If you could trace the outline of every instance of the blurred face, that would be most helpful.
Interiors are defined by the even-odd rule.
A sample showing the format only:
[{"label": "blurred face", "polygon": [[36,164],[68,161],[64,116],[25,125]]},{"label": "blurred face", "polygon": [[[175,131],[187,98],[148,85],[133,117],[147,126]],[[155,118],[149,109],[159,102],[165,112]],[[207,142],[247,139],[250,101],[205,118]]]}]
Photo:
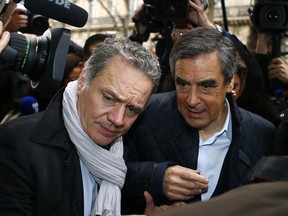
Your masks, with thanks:
[{"label": "blurred face", "polygon": [[78,67],[73,68],[72,70],[66,79],[65,78],[64,85],[66,85],[71,81],[77,80],[81,72],[81,68],[77,66]]},{"label": "blurred face", "polygon": [[77,108],[83,129],[94,142],[101,146],[109,145],[112,141],[126,133],[141,112],[151,93],[153,86],[152,81],[133,67],[125,63],[118,59],[114,59],[92,82],[90,86],[86,83],[82,73],[79,78],[77,93],[78,99]]},{"label": "blurred face", "polygon": [[232,91],[233,84],[225,85],[224,82],[224,76],[220,67],[220,62],[216,53],[210,53],[201,55],[195,59],[182,59],[177,61],[175,67],[175,77],[178,107],[179,111],[189,125],[200,130],[212,131],[220,129],[222,128],[226,118],[227,110],[224,104],[226,93]]}]

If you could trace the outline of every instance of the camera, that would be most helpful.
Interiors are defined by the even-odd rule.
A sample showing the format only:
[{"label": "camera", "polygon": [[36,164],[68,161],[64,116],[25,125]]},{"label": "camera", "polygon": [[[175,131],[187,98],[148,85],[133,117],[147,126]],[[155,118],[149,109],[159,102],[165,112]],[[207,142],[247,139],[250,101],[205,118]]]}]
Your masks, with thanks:
[{"label": "camera", "polygon": [[20,32],[25,33],[29,33],[38,35],[42,35],[49,27],[49,25],[48,18],[44,16],[37,14],[35,14],[28,10],[27,10],[23,13],[28,16],[28,22],[26,27],[24,28],[19,29]]},{"label": "camera", "polygon": [[255,4],[253,8],[248,10],[252,22],[255,27],[263,31],[285,31],[288,27],[288,2],[284,1],[264,0],[265,1],[260,1]]},{"label": "camera", "polygon": [[30,78],[32,88],[44,92],[53,94],[60,88],[64,72],[66,56],[68,52],[70,43],[70,30],[63,28],[54,28],[50,30],[46,30],[42,36],[31,38],[26,37],[22,34],[16,33],[11,33],[9,43],[0,55],[0,71],[12,71],[19,72]]},{"label": "camera", "polygon": [[[186,22],[189,18],[189,12],[193,11],[194,10],[189,4],[189,0],[144,0],[146,11],[149,14],[155,19],[161,22],[172,22],[179,23]],[[208,1],[206,0],[200,0],[200,1],[204,8],[206,10],[208,6]]]},{"label": "camera", "polygon": [[189,4],[188,0],[148,0],[144,0],[146,11],[149,14],[156,20],[162,22],[184,22],[188,20],[189,16]]},{"label": "camera", "polygon": [[[169,35],[171,31],[174,24],[178,24],[185,23],[189,21],[189,13],[194,10],[189,4],[189,0],[144,0],[144,7],[140,15],[140,20],[132,20],[135,24],[137,30],[133,32],[133,33],[130,37],[131,40],[141,42],[147,41],[151,32],[159,33],[163,35],[164,37]],[[205,10],[207,9],[208,5],[208,0],[200,0]],[[146,27],[145,33],[139,33],[139,24],[140,24]]]}]

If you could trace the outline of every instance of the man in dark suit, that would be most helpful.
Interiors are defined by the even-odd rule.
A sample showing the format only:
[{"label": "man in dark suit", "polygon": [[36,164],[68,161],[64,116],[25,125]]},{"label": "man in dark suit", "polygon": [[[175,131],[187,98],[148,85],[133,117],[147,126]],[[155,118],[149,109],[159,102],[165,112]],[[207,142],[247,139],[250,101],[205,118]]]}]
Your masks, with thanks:
[{"label": "man in dark suit", "polygon": [[127,132],[142,110],[151,94],[157,87],[160,75],[159,63],[154,56],[138,43],[134,43],[126,38],[110,38],[96,47],[92,56],[88,59],[78,80],[70,82],[65,89],[60,90],[54,97],[45,111],[36,114],[20,117],[15,120],[11,120],[0,126],[0,215],[57,216],[120,215],[120,209],[121,189],[124,183],[127,169],[123,157],[123,147],[122,136]]},{"label": "man in dark suit", "polygon": [[144,191],[149,191],[152,195],[157,206],[170,204],[177,201],[191,202],[201,200],[208,200],[229,190],[249,183],[248,172],[261,157],[271,154],[274,136],[276,130],[274,125],[258,115],[238,107],[232,94],[234,79],[234,74],[236,70],[236,49],[230,39],[224,36],[218,29],[198,27],[183,34],[175,43],[170,55],[170,63],[171,71],[175,81],[176,91],[158,94],[154,94],[150,99],[143,113],[125,137],[126,160],[128,169],[125,185],[122,191],[123,213],[143,213],[145,206]]}]

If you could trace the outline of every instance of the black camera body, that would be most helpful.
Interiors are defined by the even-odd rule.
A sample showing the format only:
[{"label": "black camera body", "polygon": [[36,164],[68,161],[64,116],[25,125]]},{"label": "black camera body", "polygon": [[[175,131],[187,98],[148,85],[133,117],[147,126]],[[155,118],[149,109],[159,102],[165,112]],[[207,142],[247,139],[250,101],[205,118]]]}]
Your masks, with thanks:
[{"label": "black camera body", "polygon": [[156,20],[162,22],[184,22],[188,20],[189,14],[189,4],[188,0],[148,0],[144,0],[146,11],[149,14]]},{"label": "black camera body", "polygon": [[[187,22],[189,19],[189,13],[194,10],[189,6],[189,0],[144,0],[144,10],[141,15],[141,19],[140,21],[142,24],[147,26],[149,32],[162,32],[169,31],[172,25],[174,24]],[[200,0],[204,8],[207,9],[208,5],[208,0]]]},{"label": "black camera body", "polygon": [[252,10],[251,9],[249,10],[250,18],[255,28],[259,29],[263,31],[267,31],[271,32],[276,31],[280,32],[285,30],[288,29],[288,2],[286,1],[282,1],[266,0],[264,1],[260,1],[255,4]]},{"label": "black camera body", "polygon": [[38,14],[35,14],[28,10],[27,10],[23,13],[28,16],[28,22],[26,27],[18,30],[23,33],[28,33],[32,34],[41,35],[49,28],[49,18],[46,17]]}]

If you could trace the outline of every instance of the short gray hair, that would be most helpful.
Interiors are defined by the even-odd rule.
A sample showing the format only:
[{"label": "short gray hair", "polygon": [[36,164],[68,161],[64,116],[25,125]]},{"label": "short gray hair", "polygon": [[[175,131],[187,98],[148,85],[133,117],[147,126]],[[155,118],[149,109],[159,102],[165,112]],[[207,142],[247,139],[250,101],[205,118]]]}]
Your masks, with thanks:
[{"label": "short gray hair", "polygon": [[107,38],[104,42],[97,45],[93,52],[91,56],[85,63],[85,78],[87,83],[90,84],[94,78],[108,66],[111,62],[116,57],[139,70],[147,77],[153,82],[153,91],[157,90],[161,73],[159,62],[150,51],[143,47],[140,43],[131,41],[129,38],[122,37],[124,38]]},{"label": "short gray hair", "polygon": [[184,59],[195,58],[202,54],[206,54],[210,53],[217,52],[219,59],[220,59],[222,71],[224,76],[224,80],[225,84],[229,84],[234,74],[237,70],[236,49],[234,45],[229,38],[223,36],[219,30],[213,28],[203,27],[197,27],[185,33],[177,40],[172,49],[170,55],[169,61],[172,75],[175,79],[175,66],[176,62],[180,59]]}]

